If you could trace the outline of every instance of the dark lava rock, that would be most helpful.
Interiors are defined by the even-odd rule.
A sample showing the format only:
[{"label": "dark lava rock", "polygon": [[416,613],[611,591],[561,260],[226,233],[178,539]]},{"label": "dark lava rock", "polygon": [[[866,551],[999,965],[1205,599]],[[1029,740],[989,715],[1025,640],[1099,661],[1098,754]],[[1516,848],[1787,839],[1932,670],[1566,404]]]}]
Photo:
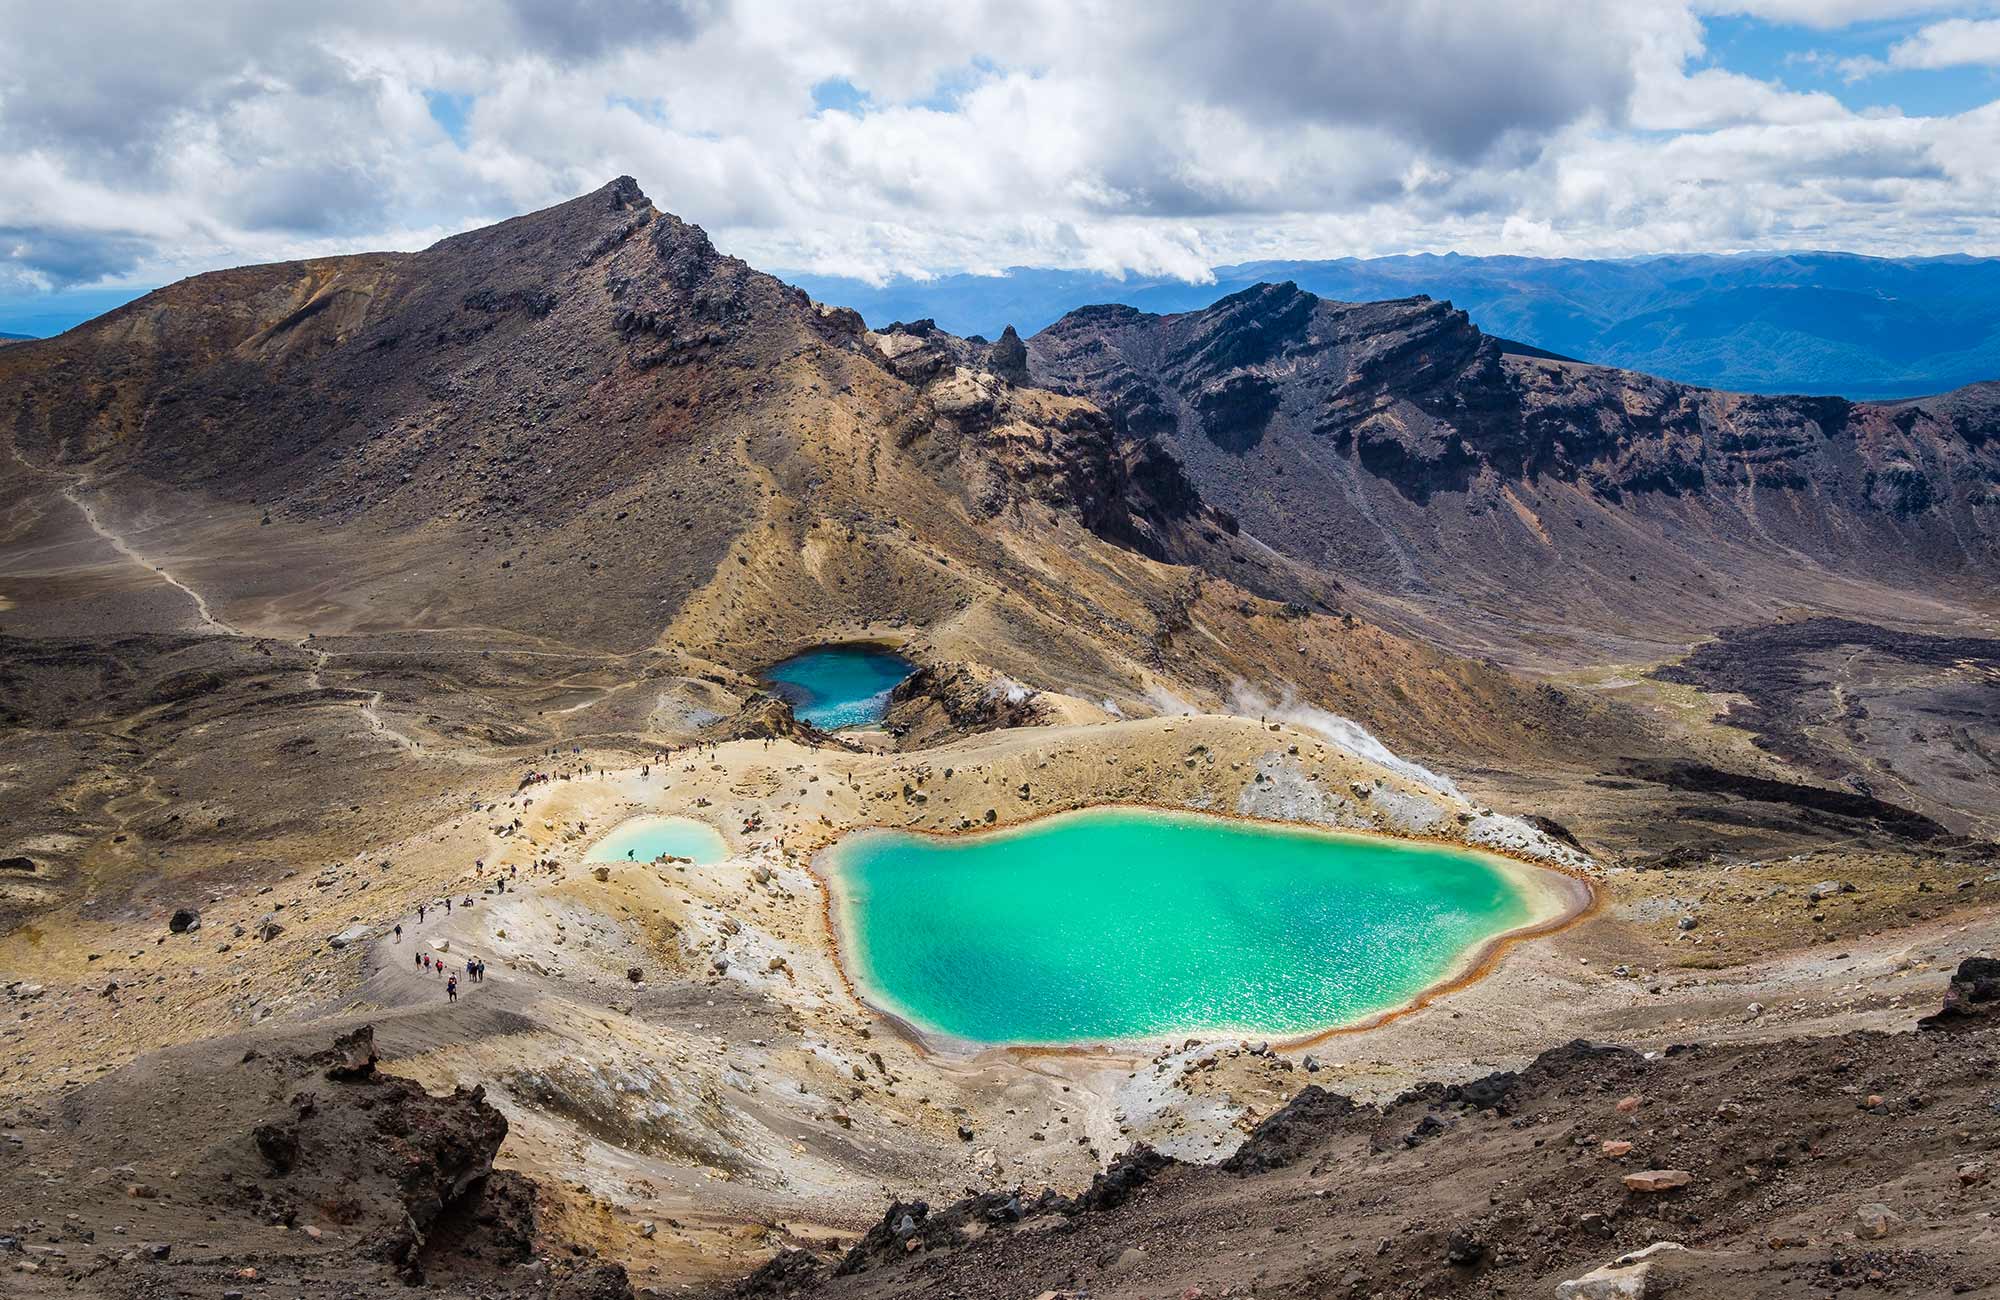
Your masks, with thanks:
[{"label": "dark lava rock", "polygon": [[558,1281],[553,1291],[553,1300],[633,1300],[634,1292],[625,1269],[619,1264],[597,1264],[572,1272]]},{"label": "dark lava rock", "polygon": [[326,1069],[326,1078],[339,1081],[366,1080],[373,1077],[378,1059],[372,1025],[364,1025],[349,1033],[336,1038],[328,1058],[330,1062]]},{"label": "dark lava rock", "polygon": [[169,922],[169,931],[178,935],[200,929],[201,921],[199,912],[191,908],[180,908],[171,915]]},{"label": "dark lava rock", "polygon": [[1969,1030],[2000,1023],[2000,959],[1974,957],[1963,960],[1949,983],[1940,1011],[1919,1021],[1919,1029],[1935,1031]]},{"label": "dark lava rock", "polygon": [[299,1155],[299,1131],[296,1124],[271,1123],[258,1126],[253,1132],[253,1139],[260,1153],[274,1174],[287,1174],[296,1163]]},{"label": "dark lava rock", "polygon": [[1454,1266],[1467,1267],[1477,1264],[1486,1256],[1487,1245],[1475,1237],[1465,1234],[1454,1234],[1447,1240],[1446,1262]]},{"label": "dark lava rock", "polygon": [[1222,1168],[1240,1174],[1261,1173],[1288,1166],[1319,1144],[1323,1137],[1361,1109],[1350,1097],[1329,1091],[1317,1085],[1309,1085],[1283,1107],[1259,1124],[1233,1155],[1223,1162]]},{"label": "dark lava rock", "polygon": [[1540,814],[1527,814],[1524,819],[1547,836],[1583,852],[1583,846],[1572,831],[1558,821]]},{"label": "dark lava rock", "polygon": [[733,1294],[740,1297],[767,1297],[786,1296],[815,1287],[822,1275],[825,1266],[818,1257],[806,1250],[782,1247],[775,1256],[736,1286]]},{"label": "dark lava rock", "polygon": [[1114,1159],[1104,1172],[1094,1176],[1091,1185],[1071,1206],[1072,1213],[1096,1212],[1114,1208],[1127,1200],[1147,1182],[1180,1163],[1142,1143]]}]

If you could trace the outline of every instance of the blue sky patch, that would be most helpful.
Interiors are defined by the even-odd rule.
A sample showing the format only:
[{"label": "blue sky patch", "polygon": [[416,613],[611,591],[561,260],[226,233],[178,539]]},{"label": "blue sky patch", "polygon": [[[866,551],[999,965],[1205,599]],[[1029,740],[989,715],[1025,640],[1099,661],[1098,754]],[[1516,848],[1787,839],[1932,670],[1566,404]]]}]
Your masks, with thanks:
[{"label": "blue sky patch", "polygon": [[872,105],[870,97],[845,78],[831,78],[813,86],[811,92],[814,112],[838,111],[858,115],[867,111]]},{"label": "blue sky patch", "polygon": [[469,139],[469,114],[476,96],[469,93],[457,93],[431,89],[422,91],[430,115],[460,150],[466,149]]},{"label": "blue sky patch", "polygon": [[1710,65],[1779,84],[1792,91],[1829,93],[1854,112],[1895,107],[1911,117],[1952,115],[1976,108],[2000,96],[2000,75],[1993,69],[1973,66],[1922,70],[1881,68],[1859,77],[1843,64],[1852,59],[1885,62],[1890,47],[1915,33],[1934,18],[1859,23],[1828,31],[1739,16],[1716,16],[1703,22]]}]

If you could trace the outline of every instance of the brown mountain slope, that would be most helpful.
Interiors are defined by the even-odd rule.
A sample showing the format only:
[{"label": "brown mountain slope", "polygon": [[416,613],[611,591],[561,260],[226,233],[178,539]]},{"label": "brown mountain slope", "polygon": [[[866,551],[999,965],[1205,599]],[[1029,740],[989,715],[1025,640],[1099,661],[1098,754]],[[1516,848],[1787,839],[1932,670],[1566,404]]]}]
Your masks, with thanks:
[{"label": "brown mountain slope", "polygon": [[0,399],[22,489],[117,490],[101,505],[112,526],[131,512],[168,516],[162,549],[195,551],[186,585],[210,593],[223,621],[324,630],[483,624],[625,652],[651,645],[679,615],[698,609],[703,625],[668,639],[719,643],[743,631],[746,569],[767,551],[809,557],[825,574],[786,565],[764,585],[797,583],[772,605],[801,605],[800,633],[816,619],[935,621],[967,600],[966,583],[932,558],[900,553],[907,535],[1017,579],[992,532],[995,522],[1072,529],[1164,558],[1204,514],[1173,468],[1141,444],[1122,444],[1099,413],[1076,400],[933,374],[906,381],[867,343],[853,314],[818,310],[793,289],[717,253],[700,231],[654,209],[628,178],[586,197],[405,255],[377,255],[222,272],[174,285],[60,338],[11,352],[0,370]]},{"label": "brown mountain slope", "polygon": [[[462,631],[585,654],[669,653],[678,669],[715,661],[741,672],[840,628],[919,628],[934,659],[974,659],[1047,690],[1144,707],[1157,693],[1214,704],[1244,680],[1390,723],[1428,752],[1487,747],[1464,721],[1514,691],[1497,716],[1541,720],[1546,705],[1487,670],[1429,650],[1273,615],[1342,608],[1339,580],[1241,538],[1157,445],[1121,431],[1091,403],[1009,383],[961,341],[914,329],[881,335],[714,250],[700,231],[656,210],[627,178],[586,197],[405,255],[372,255],[197,276],[0,362],[0,408],[16,452],[2,468],[20,490],[11,536],[23,552],[74,544],[81,507],[128,551],[101,559],[132,615],[105,612],[92,587],[23,572],[7,626],[20,631],[153,629],[165,622],[280,635]],[[1479,708],[1383,702],[1375,686],[1407,670],[1421,673]],[[150,567],[181,591],[138,583]]]}]

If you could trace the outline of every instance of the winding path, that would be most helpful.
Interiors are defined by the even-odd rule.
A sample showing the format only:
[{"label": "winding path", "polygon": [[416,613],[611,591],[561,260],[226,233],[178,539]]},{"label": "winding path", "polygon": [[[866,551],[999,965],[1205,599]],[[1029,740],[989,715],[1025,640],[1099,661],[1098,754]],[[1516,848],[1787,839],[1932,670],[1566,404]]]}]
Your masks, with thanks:
[{"label": "winding path", "polygon": [[[369,693],[360,706],[360,712],[372,733],[389,739],[407,752],[415,753],[420,745],[414,739],[390,726],[377,711],[383,699],[383,692],[377,690]],[[307,676],[314,690],[326,689],[322,673],[331,658],[331,653],[312,644],[310,636],[302,636],[293,643],[296,648],[309,656],[313,662]]]},{"label": "winding path", "polygon": [[203,626],[217,633],[239,637],[245,634],[229,623],[216,617],[204,597],[197,591],[172,575],[165,567],[153,562],[133,546],[120,534],[103,523],[97,513],[80,495],[81,481],[64,486],[62,496],[79,510],[87,524],[116,551],[133,563],[158,575],[164,582],[185,594],[193,603]]},{"label": "winding path", "polygon": [[[186,596],[192,603],[203,630],[240,639],[254,639],[254,635],[217,616],[203,595],[138,549],[119,532],[108,525],[82,496],[85,482],[81,477],[69,480],[61,489],[61,496],[77,510],[91,530],[125,560],[147,571]],[[405,752],[416,753],[420,746],[413,738],[389,725],[379,711],[384,693],[378,690],[368,693],[359,710],[370,732],[389,740]],[[293,644],[313,659],[307,678],[315,691],[326,689],[322,674],[331,654],[309,643],[309,637],[301,637]],[[24,468],[46,478],[63,478],[58,472],[38,466],[23,456],[17,446],[9,446],[10,455]]]}]

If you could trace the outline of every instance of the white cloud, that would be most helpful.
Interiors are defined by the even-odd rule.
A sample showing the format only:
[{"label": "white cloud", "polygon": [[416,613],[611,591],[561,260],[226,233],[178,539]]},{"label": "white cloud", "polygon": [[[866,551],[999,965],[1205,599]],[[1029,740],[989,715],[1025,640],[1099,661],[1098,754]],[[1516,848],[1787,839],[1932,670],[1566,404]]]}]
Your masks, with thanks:
[{"label": "white cloud", "polygon": [[1892,45],[1886,61],[1889,66],[1897,68],[1934,69],[1969,65],[2000,66],[2000,19],[1971,19],[1957,18],[1927,25],[1913,35]]},{"label": "white cloud", "polygon": [[[1940,119],[1855,115],[1828,94],[1804,93],[1706,64],[1701,13],[1723,8],[1814,26],[1911,12],[1911,5],[1773,0],[1718,6],[1609,0],[1582,22],[1568,0],[1332,4],[1284,0],[1237,12],[1190,0],[1115,7],[1058,0],[858,3],[853,0],[602,0],[574,11],[545,0],[353,0],[342,6],[215,0],[197,7],[113,0],[78,7],[0,0],[0,291],[116,279],[142,283],[213,266],[358,248],[402,247],[573,195],[629,171],[661,206],[706,226],[721,245],[760,264],[876,277],[1035,263],[1199,277],[1212,262],[1425,248],[1586,254],[1809,243],[1885,251],[2000,248],[1987,111]],[[1924,28],[1890,53],[1918,60],[1928,33],[1948,29],[1953,49],[1993,24],[1954,19]],[[436,93],[467,97],[462,146],[430,114]],[[850,85],[855,110],[815,109],[816,87]]]}]

